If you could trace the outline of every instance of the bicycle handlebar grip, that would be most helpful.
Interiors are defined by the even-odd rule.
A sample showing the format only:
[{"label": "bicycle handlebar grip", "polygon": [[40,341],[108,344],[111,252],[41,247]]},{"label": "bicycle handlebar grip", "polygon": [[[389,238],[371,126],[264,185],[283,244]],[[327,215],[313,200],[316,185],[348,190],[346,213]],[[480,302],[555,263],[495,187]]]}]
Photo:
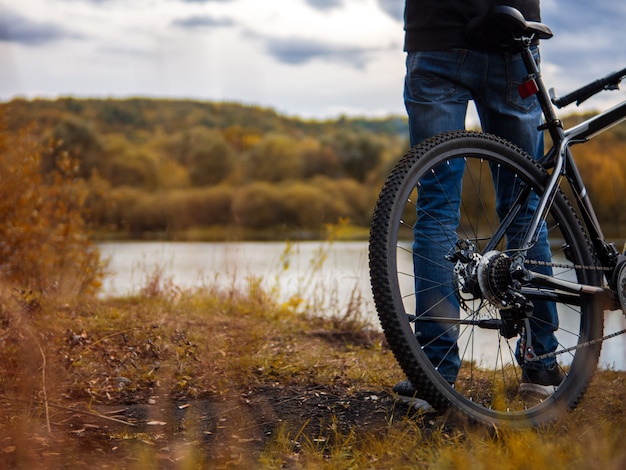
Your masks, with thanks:
[{"label": "bicycle handlebar grip", "polygon": [[626,67],[618,72],[612,73],[603,78],[597,80],[563,97],[552,100],[553,104],[559,108],[563,107],[575,101],[579,104],[596,94],[605,89],[617,88],[622,79],[626,76]]},{"label": "bicycle handlebar grip", "polygon": [[603,90],[605,86],[604,79],[599,79],[569,94],[559,98],[555,100],[553,100],[553,104],[559,108],[566,106],[575,101],[579,104],[581,103],[595,94]]}]

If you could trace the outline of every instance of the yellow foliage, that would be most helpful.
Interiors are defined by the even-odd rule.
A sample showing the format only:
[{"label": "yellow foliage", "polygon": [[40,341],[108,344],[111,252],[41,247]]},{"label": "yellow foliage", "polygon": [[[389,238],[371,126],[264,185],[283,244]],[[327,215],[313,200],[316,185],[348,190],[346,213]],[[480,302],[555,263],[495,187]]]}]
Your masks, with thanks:
[{"label": "yellow foliage", "polygon": [[88,238],[83,213],[87,190],[82,180],[76,177],[78,170],[76,163],[66,153],[60,153],[56,163],[57,169],[44,180],[41,171],[41,151],[53,151],[53,147],[46,150],[26,129],[11,134],[0,125],[0,280],[5,285],[42,292],[61,294],[79,294],[96,292],[104,272],[99,253]]},{"label": "yellow foliage", "polygon": [[626,195],[625,191],[626,179],[626,163],[622,157],[622,142],[618,141],[610,134],[600,136],[582,145],[573,147],[572,151],[581,174],[586,184],[592,202],[606,235],[613,224],[617,229],[612,231],[618,233],[625,220],[622,208],[624,199]]}]

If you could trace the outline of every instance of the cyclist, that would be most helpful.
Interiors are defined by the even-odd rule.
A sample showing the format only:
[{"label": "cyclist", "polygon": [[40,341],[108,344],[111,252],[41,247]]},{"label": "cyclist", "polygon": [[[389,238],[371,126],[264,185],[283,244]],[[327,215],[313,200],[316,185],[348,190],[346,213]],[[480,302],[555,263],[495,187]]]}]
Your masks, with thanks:
[{"label": "cyclist", "polygon": [[[410,142],[413,146],[440,132],[464,129],[469,100],[474,101],[484,131],[505,138],[535,157],[543,155],[543,134],[536,129],[541,123],[541,109],[535,97],[523,99],[516,89],[527,73],[520,55],[484,48],[470,43],[465,33],[466,26],[471,19],[486,13],[490,7],[502,4],[517,7],[528,21],[540,21],[539,0],[405,0],[405,32],[406,72],[404,88],[404,99],[409,121]],[[446,168],[445,194],[439,189],[435,195],[430,191],[428,178],[421,180],[413,250],[417,315],[459,317],[459,303],[453,291],[453,275],[450,263],[444,260],[456,239],[456,231],[459,221],[458,211],[448,203],[452,200],[460,201],[460,194],[456,194],[465,167]],[[457,341],[458,331],[434,322],[417,322],[416,334],[428,357],[445,379],[454,384],[460,365]],[[558,326],[556,307],[552,302],[535,302],[531,323],[534,353],[538,355],[555,351],[557,344],[554,332]],[[554,358],[550,357],[523,367],[521,390],[549,397],[563,378]],[[399,398],[417,408],[429,409],[430,405],[418,397],[412,384],[405,379],[393,387]],[[529,252],[529,258],[548,261],[552,258],[544,226],[538,242]],[[505,183],[496,188],[498,212],[504,214],[507,206]],[[537,200],[529,202],[529,214],[536,206]],[[551,275],[551,268],[547,266],[538,270]],[[539,63],[539,50],[534,44],[533,52]],[[508,239],[509,248],[516,241]],[[447,234],[440,229],[447,226]]]}]

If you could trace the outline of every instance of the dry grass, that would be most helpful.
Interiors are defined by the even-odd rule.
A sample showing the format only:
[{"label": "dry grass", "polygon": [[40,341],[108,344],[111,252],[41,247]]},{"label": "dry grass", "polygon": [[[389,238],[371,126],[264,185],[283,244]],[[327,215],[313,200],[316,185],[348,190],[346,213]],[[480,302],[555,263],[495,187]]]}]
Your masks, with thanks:
[{"label": "dry grass", "polygon": [[624,429],[624,372],[607,371],[599,373],[580,408],[550,429],[488,432],[411,414],[395,403],[388,390],[402,376],[381,335],[351,314],[325,319],[301,313],[301,302],[278,303],[252,279],[245,290],[181,290],[156,272],[139,297],[107,300],[78,300],[65,304],[15,291],[3,293],[0,329],[0,468],[240,468],[623,468],[626,461],[622,440]]}]

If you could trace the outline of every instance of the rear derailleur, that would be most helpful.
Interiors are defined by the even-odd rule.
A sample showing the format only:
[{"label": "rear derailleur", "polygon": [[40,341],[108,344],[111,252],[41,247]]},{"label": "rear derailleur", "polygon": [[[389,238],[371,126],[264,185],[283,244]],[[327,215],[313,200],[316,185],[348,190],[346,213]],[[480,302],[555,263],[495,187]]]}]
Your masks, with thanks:
[{"label": "rear derailleur", "polygon": [[483,255],[477,253],[474,245],[468,240],[459,240],[446,258],[455,263],[455,271],[462,301],[466,302],[467,295],[473,300],[486,299],[499,310],[501,320],[500,329],[501,335],[508,339],[519,335],[526,336],[530,334],[528,322],[533,312],[533,303],[520,293],[521,286],[519,280],[514,279],[512,273],[524,273],[523,258],[512,258],[506,254],[498,251],[491,251]]}]

